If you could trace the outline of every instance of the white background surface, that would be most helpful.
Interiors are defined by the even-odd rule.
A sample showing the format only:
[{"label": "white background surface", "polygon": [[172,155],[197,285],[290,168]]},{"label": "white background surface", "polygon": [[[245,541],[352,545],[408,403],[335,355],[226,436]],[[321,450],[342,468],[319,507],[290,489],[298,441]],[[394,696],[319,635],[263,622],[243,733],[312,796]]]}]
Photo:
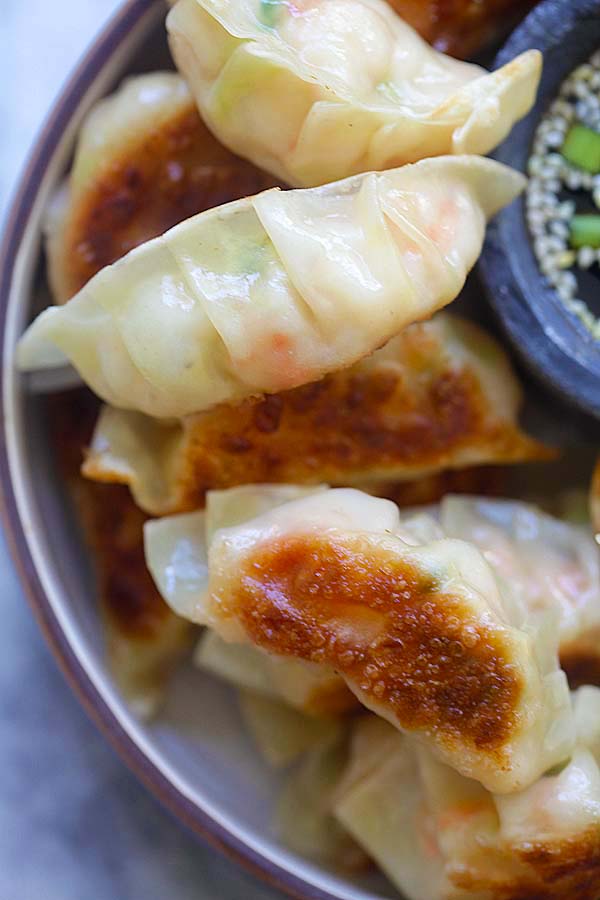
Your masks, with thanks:
[{"label": "white background surface", "polygon": [[[0,634],[0,900],[275,900],[275,895],[258,886],[184,832],[137,783],[93,727],[75,701],[44,644],[25,601],[0,534],[0,599],[2,606]],[[85,47],[118,4],[113,0],[0,0],[0,215],[3,219],[8,199],[36,133],[64,79]]]}]

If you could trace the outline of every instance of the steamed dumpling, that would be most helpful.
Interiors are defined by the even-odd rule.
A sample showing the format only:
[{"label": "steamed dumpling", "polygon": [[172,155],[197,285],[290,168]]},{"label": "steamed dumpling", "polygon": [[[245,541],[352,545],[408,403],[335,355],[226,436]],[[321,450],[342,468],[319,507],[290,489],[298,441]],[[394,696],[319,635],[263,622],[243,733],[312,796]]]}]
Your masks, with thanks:
[{"label": "steamed dumpling", "polygon": [[222,403],[296,387],[351,364],[376,349],[415,320],[425,318],[455,298],[480,251],[486,219],[515,197],[523,186],[524,177],[497,163],[476,157],[451,157],[430,160],[381,174],[368,174],[313,190],[284,192],[273,190],[202,213],[136,249],[119,262],[101,271],[67,305],[48,309],[39,316],[21,340],[17,357],[22,370],[36,369],[61,364],[68,358],[93,390],[108,403],[159,417],[179,417]]},{"label": "steamed dumpling", "polygon": [[129,77],[115,93],[97,103],[86,117],[78,135],[73,166],[68,178],[51,203],[45,224],[48,273],[55,301],[62,304],[79,291],[100,269],[121,257],[134,247],[160,234],[180,221],[207,208],[256,192],[272,185],[274,180],[220,145],[201,120],[189,89],[181,77],[171,72],[155,72]]},{"label": "steamed dumpling", "polygon": [[514,123],[528,112],[534,101],[541,70],[541,53],[532,49],[491,75],[478,66],[456,61],[430,48],[386,3],[374,0],[179,0],[166,21],[175,62],[192,88],[203,118],[223,143],[294,186],[312,186],[361,172],[388,168],[443,154],[488,153],[507,135]]},{"label": "steamed dumpling", "polygon": [[221,529],[207,538],[203,512],[153,521],[146,526],[146,559],[160,591],[176,612],[216,630],[227,642],[252,644],[274,654],[329,666],[339,673],[361,702],[400,728],[420,737],[446,762],[498,792],[512,791],[525,786],[570,754],[569,699],[564,673],[558,671],[553,631],[525,615],[519,603],[500,592],[491,570],[475,546],[441,537],[434,521],[401,524],[396,505],[350,489],[325,490],[284,504],[232,528]]},{"label": "steamed dumpling", "polygon": [[107,407],[102,410],[83,469],[84,475],[95,480],[124,482],[130,486],[137,503],[150,514],[161,515],[201,508],[207,490],[259,482],[354,484],[405,481],[448,469],[484,464],[501,464],[546,458],[550,451],[521,432],[517,422],[522,392],[503,349],[476,324],[442,313],[427,322],[414,324],[368,358],[319,382],[232,408],[225,405],[169,425],[138,413]]},{"label": "steamed dumpling", "polygon": [[600,771],[598,767],[598,747],[580,739],[567,765],[542,777],[524,791],[507,795],[495,795],[436,760],[426,748],[365,718],[356,725],[349,764],[334,795],[334,812],[339,822],[381,867],[408,900],[520,900],[531,897],[553,900],[596,900],[600,893]]}]

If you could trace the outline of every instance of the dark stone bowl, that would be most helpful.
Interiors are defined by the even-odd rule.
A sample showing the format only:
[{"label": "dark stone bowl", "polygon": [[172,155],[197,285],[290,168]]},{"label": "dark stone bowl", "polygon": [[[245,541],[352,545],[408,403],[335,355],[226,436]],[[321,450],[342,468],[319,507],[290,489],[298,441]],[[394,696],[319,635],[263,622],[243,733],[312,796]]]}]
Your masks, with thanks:
[{"label": "dark stone bowl", "polygon": [[[490,302],[515,349],[529,368],[549,387],[565,401],[600,419],[600,342],[594,339],[578,318],[567,310],[539,271],[525,217],[525,201],[523,197],[499,214],[489,228],[479,270]],[[539,48],[544,54],[544,69],[537,101],[529,115],[516,126],[509,137],[494,155],[497,159],[525,173],[537,125],[570,72],[600,48],[600,0],[544,0],[511,36],[498,55],[494,67],[502,65],[527,48]],[[600,278],[587,273],[580,294],[596,314],[600,313]]]}]

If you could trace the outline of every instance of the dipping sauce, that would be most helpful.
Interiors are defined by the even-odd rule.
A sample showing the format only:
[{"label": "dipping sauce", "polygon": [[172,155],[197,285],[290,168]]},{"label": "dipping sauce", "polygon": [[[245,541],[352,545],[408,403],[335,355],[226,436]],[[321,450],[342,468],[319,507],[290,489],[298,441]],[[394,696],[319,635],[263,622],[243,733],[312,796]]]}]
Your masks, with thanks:
[{"label": "dipping sauce", "polygon": [[[578,316],[595,338],[600,340],[600,319],[581,296],[600,292],[600,143],[600,49],[588,61],[574,70],[562,84],[558,96],[552,103],[537,128],[528,167],[530,178],[526,196],[527,220],[533,239],[534,252],[543,274],[569,311]],[[599,284],[593,285],[594,278],[599,278]]]}]

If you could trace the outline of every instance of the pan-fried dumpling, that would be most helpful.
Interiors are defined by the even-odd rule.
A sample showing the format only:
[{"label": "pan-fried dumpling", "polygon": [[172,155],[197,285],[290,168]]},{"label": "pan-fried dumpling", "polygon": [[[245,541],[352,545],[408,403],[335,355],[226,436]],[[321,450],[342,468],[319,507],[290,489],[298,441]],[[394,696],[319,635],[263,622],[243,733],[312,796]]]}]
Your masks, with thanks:
[{"label": "pan-fried dumpling", "polygon": [[[267,697],[280,699],[290,706],[311,715],[337,715],[357,706],[357,701],[340,676],[330,667],[292,658],[272,655],[250,644],[242,646],[227,643],[214,631],[206,629],[198,644],[194,658],[197,667],[244,689],[250,689]],[[169,519],[169,541],[164,546],[160,540],[153,547],[153,562],[162,573],[169,573],[163,587],[169,595],[171,604],[180,615],[189,618],[189,605],[202,590],[207,578],[207,562],[205,550],[187,539],[189,535],[200,530],[208,543],[219,529],[236,525],[292,500],[324,490],[322,486],[305,488],[291,485],[249,485],[226,491],[213,491],[208,494],[205,511]],[[178,544],[175,552],[171,540]]]},{"label": "pan-fried dumpling", "polygon": [[333,373],[319,382],[235,407],[224,405],[169,425],[139,413],[107,407],[101,412],[82,472],[93,480],[127,483],[140,507],[155,516],[201,508],[207,490],[265,481],[302,484],[323,481],[344,486],[413,480],[442,470],[484,464],[501,464],[547,458],[551,452],[524,434],[516,424],[522,395],[515,375],[501,347],[477,325],[442,312],[427,322],[415,323],[377,352],[348,369]]},{"label": "pan-fried dumpling", "polygon": [[523,900],[526,896],[553,900],[596,900],[600,891],[600,773],[594,754],[583,742],[578,745],[567,765],[541,778],[524,791],[507,795],[491,794],[474,781],[466,779],[434,758],[425,748],[389,729],[387,733],[366,719],[356,725],[351,745],[351,758],[334,794],[334,811],[339,822],[372,857],[409,900]]},{"label": "pan-fried dumpling", "polygon": [[143,541],[143,527],[146,517],[134,503],[129,491],[123,486],[98,484],[82,478],[80,472],[82,446],[89,442],[97,409],[95,399],[85,390],[65,392],[49,398],[45,414],[52,423],[50,439],[60,478],[66,487],[89,558],[99,613],[102,620],[107,664],[116,686],[133,711],[140,717],[149,718],[157,712],[162,704],[170,676],[182,660],[192,649],[198,630],[188,621],[176,615],[164,600],[155,585],[145,563]]},{"label": "pan-fried dumpling", "polygon": [[96,272],[124,255],[134,247],[160,234],[180,221],[203,210],[272,186],[274,180],[223,147],[208,130],[200,118],[188,87],[180,76],[170,72],[156,72],[129,77],[115,93],[99,102],[86,117],[78,137],[73,166],[68,178],[51,203],[45,225],[49,277],[56,303],[63,303],[77,293]]},{"label": "pan-fried dumpling", "polygon": [[443,499],[440,509],[440,520],[443,531],[449,536],[465,540],[477,545],[507,590],[514,590],[524,597],[531,611],[555,608],[559,611],[559,633],[561,665],[577,683],[583,670],[597,672],[600,665],[600,558],[597,547],[587,527],[559,520],[526,503],[510,500],[457,496]]},{"label": "pan-fried dumpling", "polygon": [[569,695],[564,674],[558,669],[553,631],[532,617],[525,619],[519,603],[500,592],[491,570],[476,547],[458,540],[436,539],[422,544],[423,522],[416,529],[401,523],[396,505],[351,489],[333,489],[285,503],[238,526],[217,531],[207,545],[203,513],[190,514],[149,522],[145,531],[147,563],[165,600],[180,614],[214,629],[228,642],[253,644],[271,653],[329,666],[341,675],[361,702],[400,728],[420,737],[457,770],[499,792],[519,790],[569,755],[572,744]]},{"label": "pan-fried dumpling", "polygon": [[541,71],[541,53],[532,49],[492,74],[477,66],[457,61],[431,48],[382,0],[244,0],[180,0],[166,19],[174,59],[193,91],[204,120],[224,144],[294,186],[310,187],[365,171],[385,169],[441,154],[487,153],[506,137],[514,123],[528,112],[534,101]]},{"label": "pan-fried dumpling", "polygon": [[369,174],[312,190],[283,192],[276,189],[202,213],[132,251],[122,260],[98,273],[68,304],[43,311],[21,340],[18,357],[21,369],[38,369],[71,361],[91,388],[109,403],[160,417],[178,417],[226,402],[297,387],[358,361],[415,321],[427,317],[456,297],[481,249],[486,219],[515,197],[523,185],[523,176],[497,163],[477,157],[451,157],[425,161],[383,174]]}]

